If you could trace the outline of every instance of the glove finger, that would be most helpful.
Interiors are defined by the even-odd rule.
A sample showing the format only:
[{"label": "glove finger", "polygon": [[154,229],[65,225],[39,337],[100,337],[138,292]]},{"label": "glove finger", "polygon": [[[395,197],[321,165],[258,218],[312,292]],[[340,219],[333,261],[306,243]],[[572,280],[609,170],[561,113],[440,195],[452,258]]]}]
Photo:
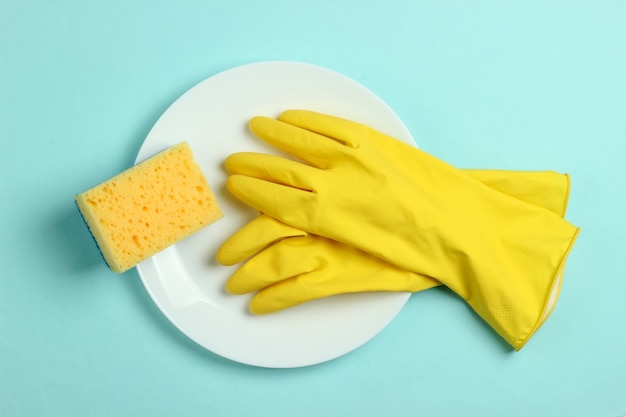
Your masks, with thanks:
[{"label": "glove finger", "polygon": [[315,181],[321,171],[319,169],[297,162],[273,155],[248,152],[240,152],[228,156],[225,161],[225,166],[228,172],[235,174],[240,174],[271,182],[305,190],[315,190]]},{"label": "glove finger", "polygon": [[306,302],[346,292],[345,290],[339,287],[326,285],[319,285],[316,281],[321,272],[316,271],[304,274],[299,276],[280,281],[273,285],[264,288],[255,295],[250,302],[249,308],[252,313],[257,314],[267,314],[272,313],[299,305]]},{"label": "glove finger", "polygon": [[233,265],[246,259],[272,244],[285,238],[291,237],[306,236],[306,232],[300,230],[287,225],[269,216],[263,214],[258,217],[247,224],[240,229],[224,242],[217,252],[216,258],[221,265]]},{"label": "glove finger", "polygon": [[320,258],[307,250],[310,239],[306,237],[299,237],[280,242],[263,250],[243,264],[228,280],[226,284],[227,291],[232,294],[243,294],[255,291],[283,280],[316,270],[319,266]]},{"label": "glove finger", "polygon": [[262,212],[283,222],[298,228],[305,229],[305,225],[310,224],[309,217],[311,210],[304,210],[303,208],[314,206],[316,202],[317,198],[316,194],[311,192],[270,182],[247,176],[235,174],[229,177],[226,183],[228,191],[244,203]]},{"label": "glove finger", "polygon": [[387,268],[381,268],[370,274],[360,275],[348,275],[334,276],[330,270],[316,270],[286,279],[264,288],[255,295],[250,303],[250,311],[255,314],[268,314],[318,299],[341,294],[372,292],[416,292],[426,290],[441,285],[438,281],[428,277],[408,272],[391,266]]},{"label": "glove finger", "polygon": [[249,126],[252,132],[260,138],[281,150],[299,158],[316,167],[325,169],[332,165],[332,160],[342,154],[346,152],[347,148],[333,139],[315,133],[308,130],[299,128],[290,124],[266,117],[255,117],[250,120]]},{"label": "glove finger", "polygon": [[337,294],[380,291],[407,292],[417,292],[441,285],[436,279],[398,268],[357,249],[314,235],[310,235],[304,238],[296,238],[284,240],[258,254],[248,262],[247,269],[233,279],[233,287],[248,291],[261,290],[252,303],[251,310],[257,313],[267,313],[315,299]]},{"label": "glove finger", "polygon": [[288,110],[279,115],[279,120],[286,123],[333,139],[353,148],[359,146],[358,138],[367,133],[373,131],[368,126],[352,121],[333,116],[306,110]]}]

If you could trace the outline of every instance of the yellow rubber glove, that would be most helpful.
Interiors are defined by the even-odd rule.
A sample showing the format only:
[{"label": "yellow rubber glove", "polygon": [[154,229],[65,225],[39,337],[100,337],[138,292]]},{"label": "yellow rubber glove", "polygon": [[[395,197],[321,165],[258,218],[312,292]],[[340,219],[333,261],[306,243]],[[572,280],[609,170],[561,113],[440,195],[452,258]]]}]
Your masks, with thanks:
[{"label": "yellow rubber glove", "polygon": [[578,233],[578,229],[550,211],[512,198],[490,188],[437,158],[361,124],[309,111],[287,111],[278,120],[258,116],[250,121],[251,130],[269,143],[309,164],[303,164],[271,155],[244,153],[231,155],[226,161],[227,170],[235,174],[226,182],[230,192],[245,203],[296,228],[348,244],[381,258],[402,269],[434,277],[465,299],[476,312],[516,349],[520,349],[548,316],[559,286],[559,278],[567,255]]},{"label": "yellow rubber glove", "polygon": [[[226,284],[227,291],[232,294],[243,294],[259,290],[250,303],[250,311],[256,314],[268,314],[313,300],[338,294],[377,291],[398,291],[417,292],[440,285],[439,281],[429,277],[400,269],[381,259],[339,242],[301,231],[266,215],[261,215],[238,231],[221,246],[217,254],[217,260],[224,265],[233,265],[253,256],[233,274]],[[494,189],[524,201],[547,209],[562,217],[565,213],[569,192],[569,176],[548,171],[532,172],[488,170],[463,170],[469,175]]]}]

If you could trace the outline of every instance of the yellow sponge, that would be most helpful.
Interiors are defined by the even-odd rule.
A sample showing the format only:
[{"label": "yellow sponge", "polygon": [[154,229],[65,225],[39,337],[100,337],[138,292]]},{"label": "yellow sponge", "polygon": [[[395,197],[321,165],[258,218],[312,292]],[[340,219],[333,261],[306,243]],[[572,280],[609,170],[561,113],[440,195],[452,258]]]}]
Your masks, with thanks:
[{"label": "yellow sponge", "polygon": [[194,158],[188,143],[183,142],[169,148],[108,180],[76,196],[75,201],[109,268],[115,272],[123,272],[160,251],[223,217],[216,199]]}]

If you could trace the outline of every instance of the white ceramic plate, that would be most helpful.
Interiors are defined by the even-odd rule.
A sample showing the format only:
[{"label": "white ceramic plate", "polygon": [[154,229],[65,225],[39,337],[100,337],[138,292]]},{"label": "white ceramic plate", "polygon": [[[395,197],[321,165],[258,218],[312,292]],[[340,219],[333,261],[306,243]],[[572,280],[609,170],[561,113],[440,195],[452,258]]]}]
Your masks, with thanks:
[{"label": "white ceramic plate", "polygon": [[307,366],[330,360],[352,351],[374,337],[395,317],[409,297],[409,293],[378,293],[342,295],[312,302],[270,315],[256,316],[249,313],[247,306],[250,296],[233,296],[226,293],[223,285],[237,266],[223,267],[216,262],[214,256],[221,243],[239,228],[256,216],[256,212],[235,200],[225,189],[226,173],[223,168],[223,161],[229,154],[240,151],[278,152],[254,137],[247,129],[247,121],[254,115],[276,116],[286,109],[308,109],[328,113],[363,122],[408,143],[414,144],[411,135],[397,116],[381,99],[356,82],[335,72],[312,65],[292,62],[264,62],[241,66],[212,76],[189,90],[170,106],[150,131],[137,156],[138,162],[180,141],[187,140],[217,197],[225,216],[214,224],[138,265],[137,269],[148,292],[160,309],[174,325],[190,338],[212,352],[235,361],[256,366],[279,368]]}]

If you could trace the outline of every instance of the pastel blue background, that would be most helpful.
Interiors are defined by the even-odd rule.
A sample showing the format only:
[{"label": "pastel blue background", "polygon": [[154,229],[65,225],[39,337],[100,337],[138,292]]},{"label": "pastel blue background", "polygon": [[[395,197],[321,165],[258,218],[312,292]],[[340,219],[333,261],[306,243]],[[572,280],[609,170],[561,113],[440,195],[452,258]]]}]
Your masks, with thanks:
[{"label": "pastel blue background", "polygon": [[[626,1],[425,1],[391,0],[141,1],[3,0],[0,4],[0,372],[0,416],[134,416],[570,416],[618,417],[626,414],[626,280],[624,231],[626,132]],[[460,167],[552,169],[571,173],[573,183],[568,218],[583,229],[569,260],[559,304],[550,319],[520,353],[511,352],[460,300],[442,288],[414,295],[395,321],[369,343],[345,357],[317,366],[290,370],[259,369],[231,362],[200,348],[175,329],[154,306],[134,270],[117,276],[105,268],[73,205],[73,195],[130,166],[148,130],[168,106],[184,91],[212,74],[240,64],[275,59],[309,62],[336,70],[364,84],[388,102],[409,127],[421,148]]]}]

